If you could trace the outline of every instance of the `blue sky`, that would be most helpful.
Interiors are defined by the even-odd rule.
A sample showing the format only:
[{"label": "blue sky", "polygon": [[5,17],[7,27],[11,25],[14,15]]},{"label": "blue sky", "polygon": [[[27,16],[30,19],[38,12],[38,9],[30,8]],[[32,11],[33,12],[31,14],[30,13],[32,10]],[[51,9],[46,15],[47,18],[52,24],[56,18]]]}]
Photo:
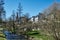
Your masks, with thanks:
[{"label": "blue sky", "polygon": [[[11,16],[12,14],[13,9],[14,10],[17,11],[18,6],[19,2],[20,2],[23,8],[22,12],[24,13],[22,14],[29,13],[31,17],[32,16],[36,15],[40,12],[43,12],[44,10],[45,9],[51,5],[53,4],[54,0],[5,0],[5,5],[4,5],[6,12],[7,18]],[[57,2],[60,2],[60,0],[57,0]]]}]

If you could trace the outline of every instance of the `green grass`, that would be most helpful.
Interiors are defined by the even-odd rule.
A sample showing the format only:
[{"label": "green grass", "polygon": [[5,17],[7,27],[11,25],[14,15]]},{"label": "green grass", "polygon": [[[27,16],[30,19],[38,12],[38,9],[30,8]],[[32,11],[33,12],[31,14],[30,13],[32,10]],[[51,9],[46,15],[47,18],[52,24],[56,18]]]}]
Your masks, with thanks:
[{"label": "green grass", "polygon": [[5,35],[2,33],[0,33],[0,40],[6,40]]},{"label": "green grass", "polygon": [[0,37],[0,40],[6,40],[6,38],[4,38]]},{"label": "green grass", "polygon": [[0,28],[0,40],[6,40],[5,36],[3,32],[3,28]]},{"label": "green grass", "polygon": [[55,39],[51,36],[48,36],[44,34],[39,33],[39,31],[31,31],[26,33],[31,37],[37,38],[35,39],[37,40],[41,40],[39,39],[46,40],[53,40]]},{"label": "green grass", "polygon": [[25,34],[31,35],[35,35],[40,33],[37,31],[30,31]]},{"label": "green grass", "polygon": [[0,40],[6,40],[5,35],[4,34],[0,34]]},{"label": "green grass", "polygon": [[53,40],[55,39],[51,36],[41,35],[38,34],[34,35],[30,35],[30,36],[35,38],[40,39],[40,38],[44,40],[49,40],[47,39],[52,40]]}]

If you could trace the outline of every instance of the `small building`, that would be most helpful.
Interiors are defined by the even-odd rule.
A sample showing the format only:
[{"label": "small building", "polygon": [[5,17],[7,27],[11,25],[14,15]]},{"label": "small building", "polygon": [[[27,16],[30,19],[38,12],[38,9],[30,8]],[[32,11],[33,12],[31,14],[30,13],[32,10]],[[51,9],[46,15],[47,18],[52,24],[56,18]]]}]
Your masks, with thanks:
[{"label": "small building", "polygon": [[38,22],[42,20],[44,20],[45,16],[44,14],[40,13],[36,16],[32,16],[30,20],[30,21],[34,22]]},{"label": "small building", "polygon": [[32,16],[30,20],[30,21],[34,22],[38,22],[38,16]]}]

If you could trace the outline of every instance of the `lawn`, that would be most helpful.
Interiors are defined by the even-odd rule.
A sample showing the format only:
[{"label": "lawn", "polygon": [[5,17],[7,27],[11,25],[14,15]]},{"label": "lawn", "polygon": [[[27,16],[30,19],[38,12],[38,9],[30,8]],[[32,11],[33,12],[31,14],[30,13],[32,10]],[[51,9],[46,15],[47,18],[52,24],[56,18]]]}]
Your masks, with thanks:
[{"label": "lawn", "polygon": [[0,34],[0,40],[6,40],[5,35],[4,34]]},{"label": "lawn", "polygon": [[51,36],[48,36],[44,34],[42,34],[38,31],[31,31],[26,33],[31,37],[35,38],[35,40],[53,40],[55,39]]},{"label": "lawn", "polygon": [[4,38],[0,37],[0,40],[6,40],[6,38]]},{"label": "lawn", "polygon": [[0,40],[6,40],[5,36],[3,32],[3,28],[0,28]]}]

